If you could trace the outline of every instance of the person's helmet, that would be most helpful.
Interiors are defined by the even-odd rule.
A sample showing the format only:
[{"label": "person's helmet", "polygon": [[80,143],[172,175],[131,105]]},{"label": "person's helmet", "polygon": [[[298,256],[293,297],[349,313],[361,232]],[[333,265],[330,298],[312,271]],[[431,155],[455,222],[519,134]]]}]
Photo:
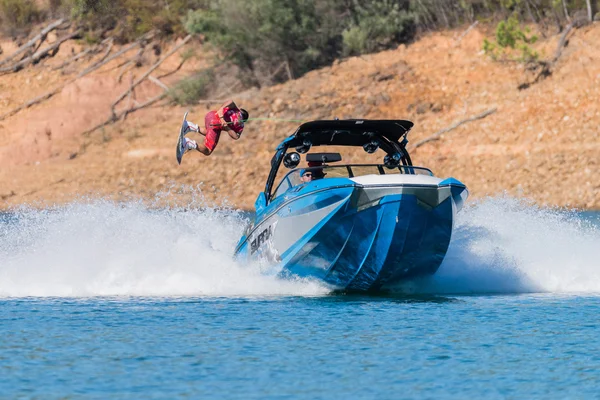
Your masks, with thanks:
[{"label": "person's helmet", "polygon": [[242,118],[242,122],[246,122],[247,121],[249,117],[249,112],[244,109],[240,108],[240,113]]},{"label": "person's helmet", "polygon": [[231,113],[228,117],[229,121],[228,120],[228,125],[230,129],[239,134],[243,131],[244,125],[243,121],[238,114],[238,113],[233,112],[235,113]]}]

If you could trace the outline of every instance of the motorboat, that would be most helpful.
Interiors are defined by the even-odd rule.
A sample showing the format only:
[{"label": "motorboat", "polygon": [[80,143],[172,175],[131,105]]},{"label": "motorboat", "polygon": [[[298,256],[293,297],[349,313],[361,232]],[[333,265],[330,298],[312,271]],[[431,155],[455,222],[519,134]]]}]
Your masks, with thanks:
[{"label": "motorboat", "polygon": [[[408,134],[414,123],[403,120],[324,120],[304,123],[276,148],[264,189],[256,199],[254,220],[241,238],[235,250],[236,257],[243,260],[260,260],[275,265],[280,274],[316,279],[335,289],[354,291],[371,291],[415,277],[434,274],[442,262],[449,246],[456,214],[461,208],[468,195],[466,186],[454,178],[440,179],[428,169],[413,165],[406,147]],[[362,147],[366,153],[383,155],[383,161],[371,164],[342,164],[342,154],[335,152],[315,152],[321,146],[345,146]],[[299,168],[303,157],[308,166]]]}]

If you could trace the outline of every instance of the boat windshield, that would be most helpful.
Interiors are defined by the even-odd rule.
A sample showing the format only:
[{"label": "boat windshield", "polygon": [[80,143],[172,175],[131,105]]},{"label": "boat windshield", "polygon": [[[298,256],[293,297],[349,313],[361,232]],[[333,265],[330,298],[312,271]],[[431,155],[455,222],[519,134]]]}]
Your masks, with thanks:
[{"label": "boat windshield", "polygon": [[280,182],[272,197],[273,199],[286,192],[290,189],[299,185],[320,179],[335,178],[349,178],[368,175],[407,174],[416,175],[414,174],[434,176],[428,168],[409,166],[400,166],[396,168],[390,169],[381,164],[356,164],[354,165],[321,166],[299,169],[295,169],[289,172]]}]

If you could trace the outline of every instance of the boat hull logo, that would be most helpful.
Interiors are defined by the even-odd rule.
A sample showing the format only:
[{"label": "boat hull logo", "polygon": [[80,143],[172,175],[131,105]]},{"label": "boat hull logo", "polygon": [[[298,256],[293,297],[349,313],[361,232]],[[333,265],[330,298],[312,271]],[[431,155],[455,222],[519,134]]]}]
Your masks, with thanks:
[{"label": "boat hull logo", "polygon": [[251,242],[251,254],[253,254],[265,243],[272,237],[273,231],[273,225],[270,225],[269,227],[265,229],[256,236]]}]

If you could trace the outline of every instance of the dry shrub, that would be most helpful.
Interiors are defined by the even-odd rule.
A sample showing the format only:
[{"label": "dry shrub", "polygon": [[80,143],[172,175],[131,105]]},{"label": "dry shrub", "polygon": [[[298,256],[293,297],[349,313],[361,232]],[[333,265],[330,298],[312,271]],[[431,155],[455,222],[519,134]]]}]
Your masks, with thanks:
[{"label": "dry shrub", "polygon": [[30,31],[32,27],[40,18],[40,12],[34,0],[0,0],[0,29],[3,33],[14,37],[15,36],[27,35]]}]

